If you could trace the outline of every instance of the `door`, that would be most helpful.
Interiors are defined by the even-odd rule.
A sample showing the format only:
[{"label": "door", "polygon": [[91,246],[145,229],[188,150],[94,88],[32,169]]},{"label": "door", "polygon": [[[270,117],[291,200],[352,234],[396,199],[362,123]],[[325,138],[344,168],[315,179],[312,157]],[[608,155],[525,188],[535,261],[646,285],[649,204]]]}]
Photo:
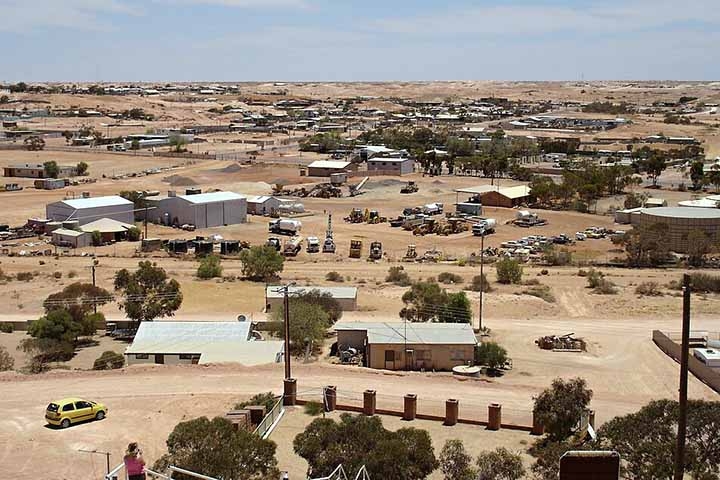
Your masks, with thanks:
[{"label": "door", "polygon": [[415,370],[416,368],[414,361],[414,350],[408,349],[406,350],[405,351],[405,359],[404,366],[405,370]]},{"label": "door", "polygon": [[75,413],[75,408],[73,403],[68,403],[62,406],[62,417],[65,417],[69,419],[72,422],[78,421],[77,420]]},{"label": "door", "polygon": [[75,402],[75,420],[80,421],[88,420],[94,417],[94,414],[91,403],[84,401]]},{"label": "door", "polygon": [[155,354],[155,364],[164,364],[164,354]]},{"label": "door", "polygon": [[385,369],[392,370],[396,369],[395,368],[395,351],[393,350],[386,350],[385,353]]}]

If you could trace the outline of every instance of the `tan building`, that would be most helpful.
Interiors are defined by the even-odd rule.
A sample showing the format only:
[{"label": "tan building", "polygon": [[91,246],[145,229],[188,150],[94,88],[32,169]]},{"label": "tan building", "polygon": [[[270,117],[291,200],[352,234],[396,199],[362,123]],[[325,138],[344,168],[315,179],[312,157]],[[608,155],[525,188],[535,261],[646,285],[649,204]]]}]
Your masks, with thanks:
[{"label": "tan building", "polygon": [[[357,309],[357,287],[326,287],[318,286],[296,287],[289,287],[289,296],[296,296],[313,291],[318,291],[322,294],[326,293],[336,300],[343,311],[353,311]],[[284,296],[280,290],[281,286],[267,286],[265,297],[266,310],[269,311],[282,308]]]},{"label": "tan building", "polygon": [[487,206],[511,208],[520,205],[531,203],[533,199],[531,193],[530,187],[525,185],[521,185],[506,187],[502,187],[495,185],[482,185],[482,186],[466,188],[456,190],[456,194],[470,194],[476,196],[480,201],[483,206]]},{"label": "tan building", "polygon": [[357,170],[357,165],[355,165],[350,162],[345,161],[323,160],[317,160],[308,165],[308,176],[315,177],[328,177],[334,173],[345,173],[345,172]]},{"label": "tan building", "polygon": [[451,370],[454,366],[465,365],[474,362],[474,352],[477,340],[470,324],[391,322],[376,323],[364,322],[339,322],[333,327],[338,336],[338,346],[341,351],[351,346],[364,354],[364,365],[370,368],[392,370]]}]

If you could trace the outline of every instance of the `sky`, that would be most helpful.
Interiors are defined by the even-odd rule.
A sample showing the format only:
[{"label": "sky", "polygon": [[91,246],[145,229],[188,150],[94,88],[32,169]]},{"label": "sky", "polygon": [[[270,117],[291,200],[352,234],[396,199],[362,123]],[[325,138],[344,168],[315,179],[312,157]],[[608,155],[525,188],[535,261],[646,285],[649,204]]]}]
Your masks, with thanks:
[{"label": "sky", "polygon": [[491,80],[720,80],[720,9],[716,0],[221,0],[0,0],[0,82],[76,81],[81,82],[180,81],[370,81]]}]

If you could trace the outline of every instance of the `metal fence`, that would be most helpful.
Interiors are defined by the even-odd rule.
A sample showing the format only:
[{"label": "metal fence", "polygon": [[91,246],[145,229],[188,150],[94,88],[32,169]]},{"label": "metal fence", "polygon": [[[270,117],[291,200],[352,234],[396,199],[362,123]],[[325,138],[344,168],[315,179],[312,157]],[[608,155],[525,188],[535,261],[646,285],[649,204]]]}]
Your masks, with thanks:
[{"label": "metal fence", "polygon": [[274,427],[283,415],[284,413],[283,399],[281,396],[279,399],[265,416],[255,430],[254,433],[264,439],[268,437]]}]

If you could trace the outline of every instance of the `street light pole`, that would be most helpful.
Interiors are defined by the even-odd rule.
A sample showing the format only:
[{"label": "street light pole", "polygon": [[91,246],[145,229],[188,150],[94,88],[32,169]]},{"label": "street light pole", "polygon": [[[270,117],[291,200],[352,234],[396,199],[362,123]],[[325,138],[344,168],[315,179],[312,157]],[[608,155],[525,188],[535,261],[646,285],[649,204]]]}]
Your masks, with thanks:
[{"label": "street light pole", "polygon": [[483,321],[483,300],[484,278],[483,268],[484,266],[484,243],[485,231],[482,232],[481,241],[480,266],[480,285],[479,308],[479,330],[482,335]]}]

